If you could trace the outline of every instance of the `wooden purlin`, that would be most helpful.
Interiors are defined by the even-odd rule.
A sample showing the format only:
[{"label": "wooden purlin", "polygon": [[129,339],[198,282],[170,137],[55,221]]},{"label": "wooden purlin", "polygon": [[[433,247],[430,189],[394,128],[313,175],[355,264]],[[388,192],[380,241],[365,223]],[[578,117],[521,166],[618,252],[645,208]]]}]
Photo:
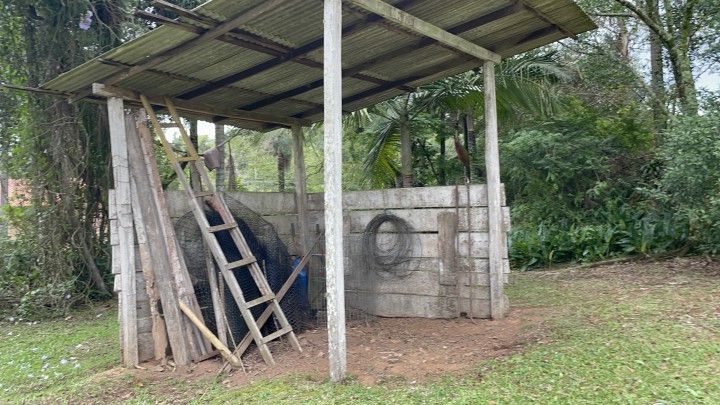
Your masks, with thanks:
[{"label": "wooden purlin", "polygon": [[[235,29],[215,39],[240,47],[277,57],[292,53],[293,49],[265,38],[250,33],[240,29]],[[134,13],[137,17],[186,31],[201,34],[208,30],[191,24],[147,12],[143,10],[136,10]],[[218,25],[222,22],[175,5],[171,5],[171,11],[180,13],[183,17],[211,27]],[[322,69],[322,63],[304,56],[299,56],[288,60],[288,61],[317,69]],[[385,84],[385,80],[359,73],[352,75],[356,79],[376,84]],[[166,8],[170,3],[156,1],[154,4],[161,4]],[[400,86],[405,92],[414,90],[407,86]]]},{"label": "wooden purlin", "polygon": [[380,0],[346,0],[355,5],[380,16],[387,20],[397,24],[406,29],[426,37],[432,38],[442,44],[450,47],[458,51],[472,56],[479,59],[492,61],[496,63],[500,62],[501,57],[493,52],[465,39],[450,33],[436,26],[416,17]]},{"label": "wooden purlin", "polygon": [[[321,49],[324,43],[324,38],[321,37],[275,58],[252,67],[243,71],[231,74],[209,85],[203,86],[180,95],[179,98],[184,99],[192,99],[219,89],[236,82],[253,76],[314,51]],[[376,15],[371,15],[362,20],[347,26],[342,29],[342,35],[348,35],[359,30],[370,26],[382,18]],[[413,0],[402,0],[397,7],[402,7],[410,4]]]},{"label": "wooden purlin", "polygon": [[[349,68],[343,70],[343,78],[347,77],[351,77],[360,72],[371,69],[377,65],[407,54],[412,51],[416,51],[437,43],[433,38],[423,37],[411,46],[399,48],[389,51]],[[513,5],[502,8],[472,20],[468,22],[462,23],[448,29],[447,31],[456,35],[478,28],[484,25],[512,15],[522,9],[514,4]],[[238,107],[241,109],[251,111],[270,105],[307,92],[317,88],[322,87],[323,83],[322,79],[302,85],[248,104]],[[400,84],[392,87],[384,86],[381,88],[386,89],[396,87],[405,91],[406,84]]]}]

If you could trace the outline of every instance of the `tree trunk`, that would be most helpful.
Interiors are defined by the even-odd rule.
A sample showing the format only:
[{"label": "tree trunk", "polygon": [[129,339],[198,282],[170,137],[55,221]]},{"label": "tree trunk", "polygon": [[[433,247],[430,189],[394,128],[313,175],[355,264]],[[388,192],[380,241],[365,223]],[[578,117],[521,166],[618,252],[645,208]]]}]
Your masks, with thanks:
[{"label": "tree trunk", "polygon": [[286,182],[285,182],[287,162],[288,161],[287,156],[282,152],[280,151],[276,153],[277,160],[278,180],[278,191],[283,192],[285,191]]},{"label": "tree trunk", "polygon": [[237,177],[234,160],[231,149],[228,143],[228,158],[226,168],[227,166],[227,186],[226,190],[230,192],[237,191]]},{"label": "tree trunk", "polygon": [[447,181],[446,180],[446,136],[439,131],[437,135],[437,140],[439,144],[438,172],[438,185],[446,185]]},{"label": "tree trunk", "polygon": [[[653,92],[653,97],[652,108],[655,133],[655,141],[658,145],[661,131],[666,127],[667,119],[667,110],[666,105],[664,71],[662,44],[660,37],[650,29],[649,33],[651,72],[651,88]],[[648,15],[655,20],[659,20],[659,4],[658,0],[647,0]]]},{"label": "tree trunk", "polygon": [[[9,202],[9,180],[7,175],[4,171],[0,171],[0,210],[4,209]],[[4,214],[0,211],[0,237],[7,237],[7,221],[4,216]]]},{"label": "tree trunk", "polygon": [[220,144],[224,143],[226,138],[224,125],[220,124],[215,124],[215,144],[221,157],[219,167],[215,169],[216,177],[216,187],[218,191],[223,191],[225,188],[225,163],[224,159],[225,153],[224,154],[225,146]]},{"label": "tree trunk", "polygon": [[682,110],[685,115],[693,116],[698,114],[699,106],[697,98],[697,92],[694,78],[692,72],[692,68],[688,52],[677,47],[669,48],[669,54],[677,91],[678,97],[680,101]]},{"label": "tree trunk", "polygon": [[629,41],[630,43],[629,32],[627,26],[626,18],[617,18],[618,33],[616,40],[616,50],[621,59],[629,62]]},{"label": "tree trunk", "polygon": [[[190,185],[192,189],[197,190],[202,190],[202,184],[199,172],[196,169],[193,164],[189,164],[190,178]],[[198,124],[197,120],[193,119],[189,121],[189,125],[190,129],[189,134],[190,140],[194,148],[198,151]]]},{"label": "tree trunk", "polygon": [[401,167],[402,187],[407,188],[413,186],[412,169],[412,147],[410,129],[409,121],[407,115],[404,115],[401,119],[399,124],[401,151]]}]

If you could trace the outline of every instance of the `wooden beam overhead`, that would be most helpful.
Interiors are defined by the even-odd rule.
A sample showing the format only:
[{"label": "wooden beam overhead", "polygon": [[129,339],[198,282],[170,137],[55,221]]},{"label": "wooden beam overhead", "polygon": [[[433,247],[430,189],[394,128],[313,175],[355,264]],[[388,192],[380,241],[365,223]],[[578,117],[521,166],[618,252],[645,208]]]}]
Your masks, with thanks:
[{"label": "wooden beam overhead", "polygon": [[[183,81],[197,85],[210,83],[209,81],[196,78],[175,73],[168,72],[155,69],[150,69],[145,72],[149,73],[170,79]],[[249,93],[255,96],[262,97],[269,97],[271,94],[234,86],[230,86],[231,89]],[[99,62],[111,66],[126,68],[130,68],[135,65],[128,64],[106,59],[98,59]],[[309,100],[289,98],[288,101],[300,104],[317,107],[323,105]]]},{"label": "wooden beam overhead", "polygon": [[110,85],[129,78],[137,74],[154,67],[197,46],[213,40],[227,33],[233,29],[281,6],[290,0],[267,0],[235,17],[228,20],[207,31],[200,35],[158,54],[141,64],[137,65],[130,69],[116,73],[102,80],[103,83]]},{"label": "wooden beam overhead", "polygon": [[[463,55],[441,64],[427,69],[419,73],[390,82],[386,85],[373,88],[343,98],[342,103],[344,105],[370,97],[394,88],[399,85],[404,84],[411,83],[422,79],[428,75],[433,75],[456,67],[460,64],[464,64],[477,59],[467,55]],[[323,111],[319,106],[318,108],[313,108],[293,116],[301,119],[309,119],[315,115]]]},{"label": "wooden beam overhead", "polygon": [[[247,121],[281,125],[282,126],[291,127],[294,125],[307,126],[311,123],[307,120],[290,117],[280,117],[269,114],[231,109],[227,109],[194,103],[181,100],[171,99],[177,109],[183,111],[209,117],[221,116],[226,118]],[[99,83],[94,83],[92,87],[92,92],[95,96],[104,97],[120,97],[126,100],[138,103],[140,102],[140,94],[132,90],[107,85]],[[145,94],[152,105],[165,106],[164,97],[160,96]]]},{"label": "wooden beam overhead", "polygon": [[362,8],[370,12],[380,16],[408,30],[433,39],[456,50],[484,61],[491,61],[498,64],[501,60],[500,55],[462,38],[414,16],[382,1],[378,0],[344,0],[347,2]]},{"label": "wooden beam overhead", "polygon": [[563,26],[559,24],[554,21],[544,13],[537,8],[529,4],[525,1],[521,0],[517,0],[522,6],[530,11],[539,18],[547,23],[556,27],[559,31],[563,33],[568,37],[575,39],[577,38],[577,35],[564,28]]},{"label": "wooden beam overhead", "polygon": [[[348,77],[353,77],[360,72],[372,68],[377,65],[388,62],[388,61],[437,43],[437,41],[428,37],[424,37],[411,46],[404,46],[384,53],[370,59],[350,68],[343,70],[343,78]],[[448,29],[449,33],[457,35],[475,29],[487,24],[512,15],[524,9],[517,3],[512,4],[464,23],[459,24]],[[323,86],[323,80],[320,79],[256,101],[237,108],[250,111],[258,109],[315,89]],[[414,91],[414,88],[405,84],[398,84],[397,88],[408,91]],[[381,85],[382,89],[388,89],[393,87],[394,82],[388,82]],[[412,90],[405,90],[408,86]]]},{"label": "wooden beam overhead", "polygon": [[[293,51],[293,49],[265,38],[252,34],[240,29],[233,30],[216,38],[217,40],[243,48],[278,57]],[[134,15],[139,18],[200,35],[209,30],[208,29],[163,16],[151,13],[144,10],[135,10]],[[169,9],[174,12],[180,12],[182,16],[202,24],[214,26],[222,22],[198,14],[178,6],[173,5]],[[322,63],[305,57],[298,57],[291,60],[292,62],[317,69],[322,70]],[[359,73],[352,75],[356,79],[379,85],[386,83],[386,81],[378,78]],[[403,85],[403,90],[410,91],[415,89]],[[153,4],[158,3],[164,5],[170,4],[163,1],[157,1]]]},{"label": "wooden beam overhead", "polygon": [[[253,76],[292,60],[298,58],[323,47],[324,38],[320,37],[300,47],[293,49],[286,53],[275,58],[259,64],[245,70],[231,74],[215,81],[210,84],[196,88],[179,96],[179,98],[187,100],[201,96],[222,88],[239,81]],[[381,16],[371,15],[342,29],[342,35],[346,36],[361,29],[365,28],[380,20]],[[404,0],[397,5],[400,7],[406,6],[414,0]]]}]

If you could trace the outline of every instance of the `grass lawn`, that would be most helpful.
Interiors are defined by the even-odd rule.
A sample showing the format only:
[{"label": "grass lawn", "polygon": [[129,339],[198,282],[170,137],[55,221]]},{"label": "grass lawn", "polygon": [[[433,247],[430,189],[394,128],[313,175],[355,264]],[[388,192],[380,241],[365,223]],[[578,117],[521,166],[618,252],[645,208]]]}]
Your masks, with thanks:
[{"label": "grass lawn", "polygon": [[664,262],[633,263],[578,270],[570,269],[514,274],[507,292],[514,307],[532,307],[544,314],[543,322],[529,326],[538,329],[537,338],[517,354],[481,363],[465,374],[441,376],[429,382],[395,381],[368,387],[352,379],[338,385],[302,375],[255,382],[244,386],[227,386],[222,379],[181,377],[156,379],[143,379],[117,368],[117,327],[114,312],[94,310],[78,313],[71,319],[31,324],[16,322],[0,322],[0,403],[115,402],[144,403],[446,403],[563,403],[720,404],[720,263],[708,263],[701,259],[677,259]]}]

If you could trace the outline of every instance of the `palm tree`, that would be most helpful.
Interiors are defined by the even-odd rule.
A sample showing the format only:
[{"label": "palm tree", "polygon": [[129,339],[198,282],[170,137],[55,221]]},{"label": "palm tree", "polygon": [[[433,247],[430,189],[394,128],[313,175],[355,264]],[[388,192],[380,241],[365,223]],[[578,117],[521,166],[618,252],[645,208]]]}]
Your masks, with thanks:
[{"label": "palm tree", "polygon": [[[368,116],[369,124],[365,131],[373,135],[372,144],[368,154],[363,163],[363,168],[369,180],[375,184],[386,184],[392,179],[398,185],[404,187],[412,187],[413,183],[412,172],[412,151],[411,136],[413,124],[419,110],[416,111],[412,93],[407,95],[382,103],[368,110]],[[400,151],[400,165],[397,160],[398,150]]]},{"label": "palm tree", "polygon": [[[367,129],[373,136],[372,145],[363,165],[367,178],[376,183],[387,183],[389,178],[395,178],[402,174],[403,186],[408,186],[412,181],[411,157],[407,157],[411,151],[413,129],[419,126],[424,114],[430,113],[443,125],[448,127],[449,131],[437,130],[440,158],[438,165],[438,182],[443,184],[446,178],[445,167],[446,142],[448,132],[453,134],[456,148],[464,148],[472,158],[477,152],[476,130],[478,113],[484,110],[483,76],[481,71],[473,70],[426,86],[413,93],[379,104],[369,110]],[[555,60],[554,53],[536,54],[531,53],[504,61],[496,67],[498,118],[502,125],[510,126],[511,123],[520,122],[528,117],[550,117],[562,109],[561,96],[557,84],[571,80],[574,75]],[[397,162],[398,149],[405,167],[401,164],[399,170]],[[464,146],[460,144],[459,133],[463,135]],[[476,168],[478,177],[482,175],[481,169]]]}]

